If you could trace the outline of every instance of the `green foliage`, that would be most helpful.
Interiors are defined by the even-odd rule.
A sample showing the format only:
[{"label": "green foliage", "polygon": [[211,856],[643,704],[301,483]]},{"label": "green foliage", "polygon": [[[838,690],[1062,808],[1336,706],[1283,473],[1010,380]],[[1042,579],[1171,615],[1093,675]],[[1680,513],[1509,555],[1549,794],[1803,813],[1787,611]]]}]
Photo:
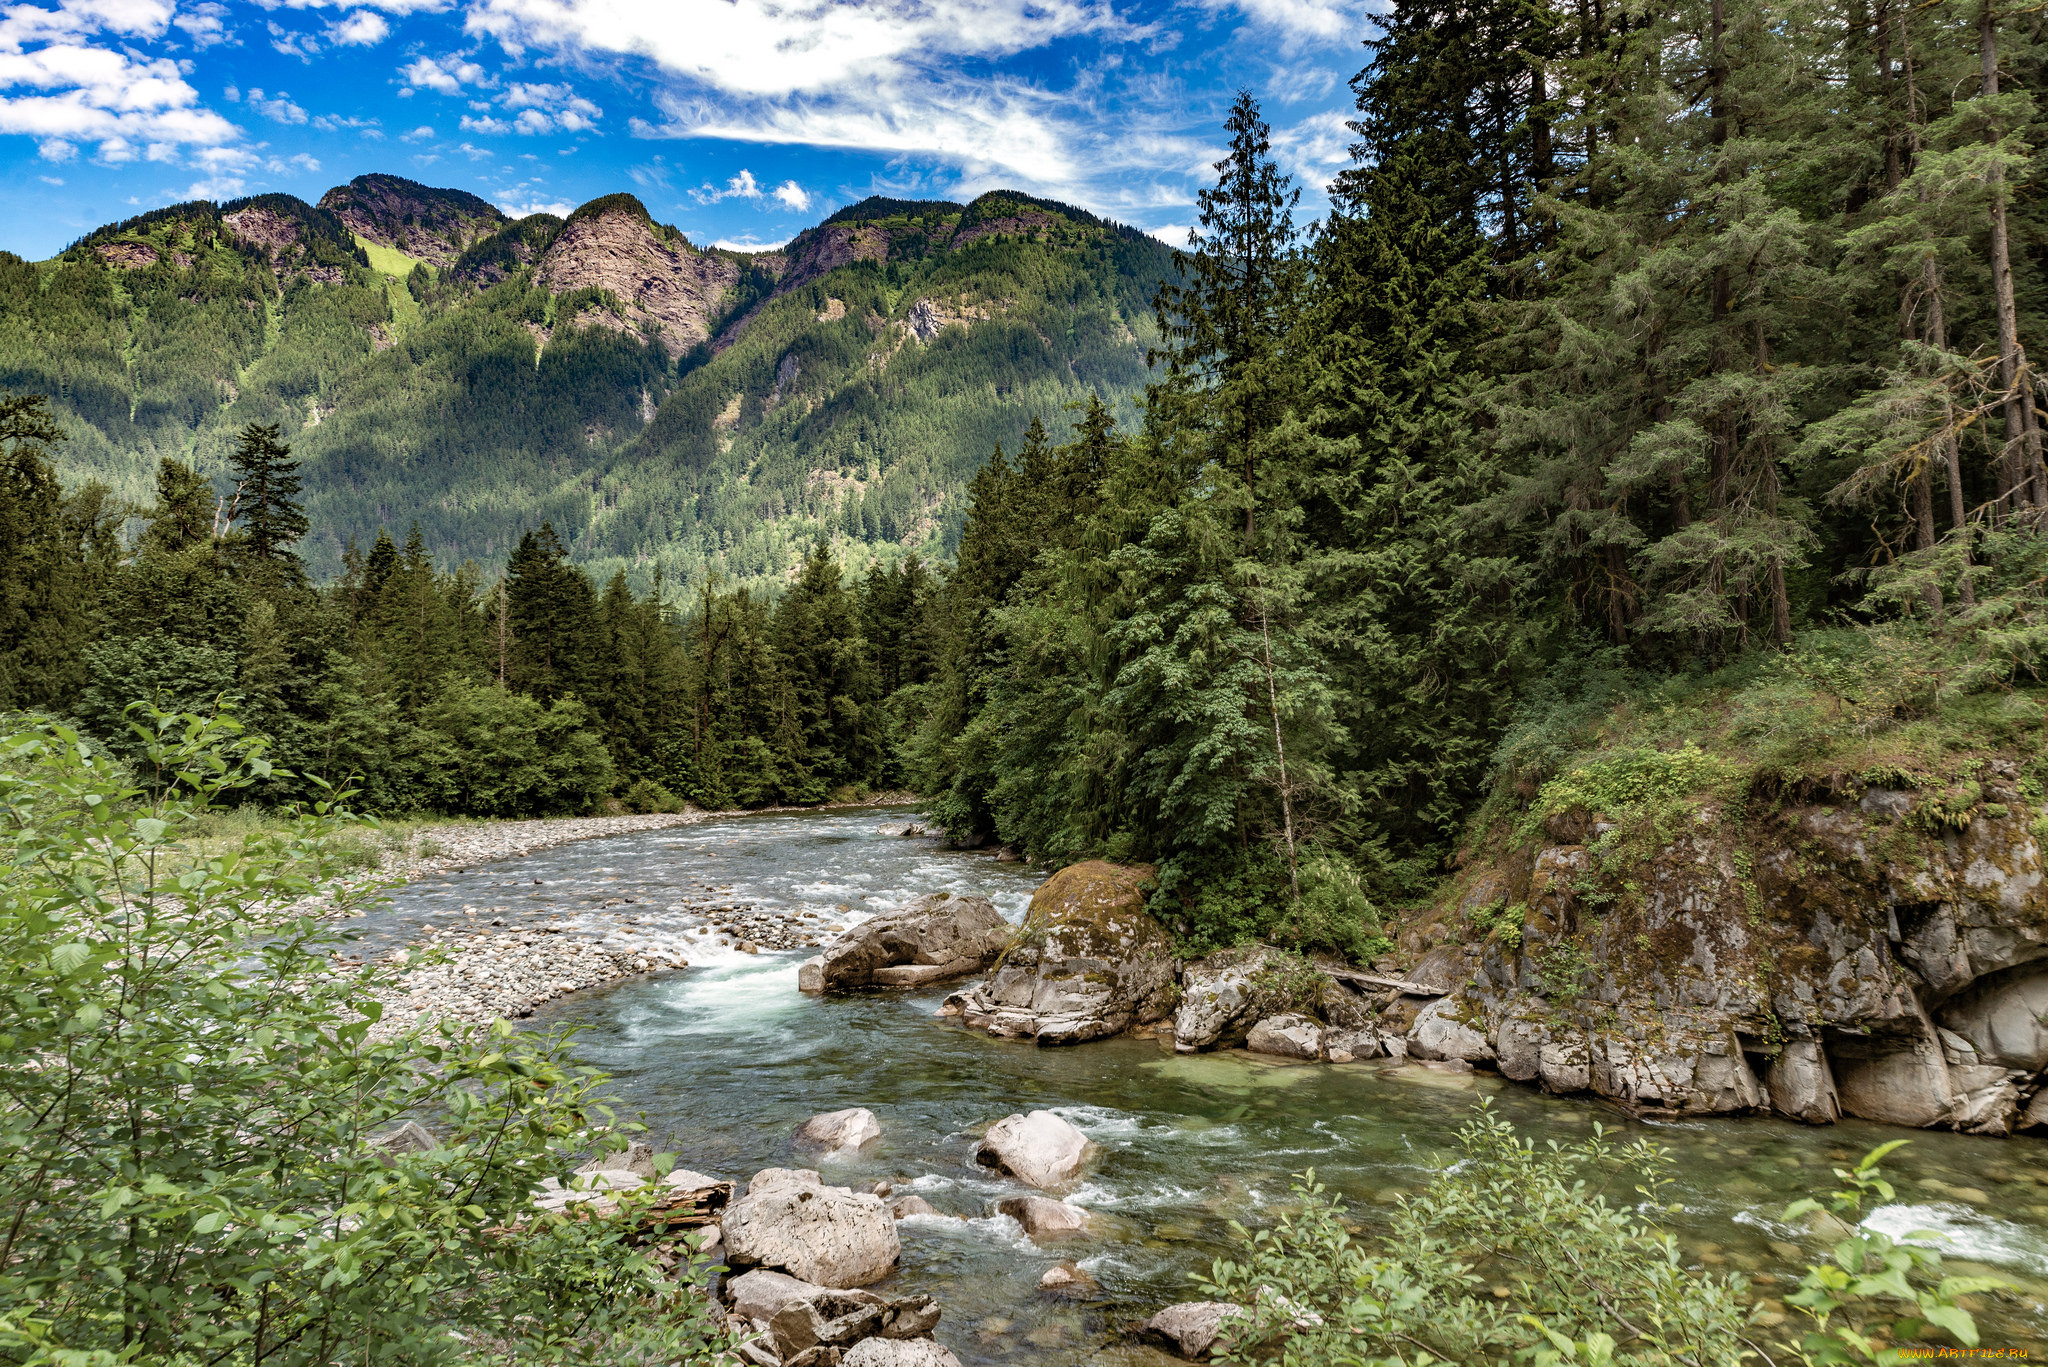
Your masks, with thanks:
[{"label": "green foliage", "polygon": [[[1223,1359],[1235,1363],[1279,1362],[1287,1367],[1340,1367],[1523,1360],[1539,1363],[1734,1364],[1744,1362],[1745,1286],[1740,1278],[1691,1274],[1673,1238],[1651,1224],[1669,1168],[1669,1154],[1644,1140],[1616,1148],[1597,1126],[1591,1139],[1566,1147],[1521,1141],[1507,1122],[1483,1105],[1461,1131],[1462,1161],[1438,1173],[1421,1195],[1402,1199],[1383,1246],[1377,1251],[1357,1240],[1342,1208],[1308,1172],[1294,1184],[1296,1208],[1255,1234],[1239,1229],[1240,1248],[1199,1279],[1204,1296],[1244,1307],[1224,1322]],[[1632,1199],[1612,1205],[1607,1193],[1632,1180]],[[1508,1287],[1504,1300],[1482,1290],[1490,1283]]]},{"label": "green foliage", "polygon": [[[0,1073],[0,1186],[12,1215],[0,1246],[0,1359],[28,1367],[111,1367],[118,1362],[469,1362],[479,1339],[537,1361],[612,1361],[627,1346],[667,1361],[708,1364],[725,1342],[712,1306],[695,1286],[669,1281],[649,1249],[632,1241],[632,1203],[615,1219],[537,1214],[529,1202],[539,1179],[564,1176],[612,1120],[598,1076],[569,1062],[564,1038],[495,1029],[403,1029],[373,1043],[379,992],[401,987],[403,967],[338,967],[329,956],[341,939],[329,922],[291,909],[320,893],[346,914],[373,894],[339,878],[354,818],[327,802],[205,850],[191,840],[216,805],[278,776],[262,745],[230,721],[150,711],[137,720],[155,783],[143,791],[64,727],[14,728],[0,744],[0,799],[8,850],[0,884],[0,985],[10,1004],[0,1048],[38,1063]],[[441,1141],[426,1152],[383,1153],[368,1141],[409,1116],[427,1120]]]},{"label": "green foliage", "polygon": [[[1968,1349],[1980,1342],[1973,1316],[1959,1300],[1974,1293],[2013,1287],[2011,1282],[1997,1276],[1940,1276],[1941,1257],[1931,1246],[1943,1237],[1932,1230],[1911,1232],[1900,1242],[1877,1230],[1857,1226],[1835,1245],[1829,1262],[1810,1266],[1797,1291],[1785,1300],[1808,1316],[1814,1327],[1800,1345],[1801,1361],[1810,1364],[1895,1364],[1913,1360],[1913,1351],[1899,1348],[1936,1329]],[[1857,1213],[1866,1197],[1891,1202],[1896,1194],[1878,1166],[1887,1154],[1911,1141],[1898,1139],[1870,1151],[1854,1169],[1835,1168],[1833,1172],[1845,1185],[1829,1196],[1825,1207],[1838,1217]],[[1809,1198],[1793,1203],[1782,1217],[1790,1222],[1824,1209],[1820,1200]]]},{"label": "green foliage", "polygon": [[1525,903],[1509,903],[1503,898],[1467,913],[1475,934],[1482,938],[1490,938],[1512,953],[1521,946],[1528,909]]}]

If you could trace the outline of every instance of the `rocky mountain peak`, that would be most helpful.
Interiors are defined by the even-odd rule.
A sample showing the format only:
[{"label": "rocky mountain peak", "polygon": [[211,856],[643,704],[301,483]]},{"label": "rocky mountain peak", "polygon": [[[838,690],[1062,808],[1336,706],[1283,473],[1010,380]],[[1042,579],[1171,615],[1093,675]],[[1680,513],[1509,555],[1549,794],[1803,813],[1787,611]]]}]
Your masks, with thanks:
[{"label": "rocky mountain peak", "polygon": [[429,187],[398,176],[371,173],[329,190],[320,200],[319,207],[336,215],[351,231],[376,244],[392,248],[444,268],[454,263],[466,249],[495,233],[511,220],[491,203],[461,190]]},{"label": "rocky mountain peak", "polygon": [[655,224],[637,198],[621,194],[591,202],[572,214],[541,255],[534,282],[557,295],[584,289],[604,290],[619,302],[616,309],[589,307],[575,320],[582,325],[614,326],[623,331],[650,331],[660,336],[672,356],[679,356],[705,341],[741,271],[737,263],[722,255],[700,252],[676,229]]}]

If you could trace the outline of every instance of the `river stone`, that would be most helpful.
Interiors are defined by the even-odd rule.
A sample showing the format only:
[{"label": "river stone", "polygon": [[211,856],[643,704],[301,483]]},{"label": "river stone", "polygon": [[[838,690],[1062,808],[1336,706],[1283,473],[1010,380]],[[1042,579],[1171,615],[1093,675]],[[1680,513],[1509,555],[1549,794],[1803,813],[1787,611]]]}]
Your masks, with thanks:
[{"label": "river stone", "polygon": [[1792,1040],[1786,1042],[1768,1071],[1766,1084],[1772,1108],[1780,1114],[1814,1125],[1833,1124],[1840,1118],[1841,1110],[1833,1074],[1826,1055],[1817,1040]]},{"label": "river stone", "polygon": [[1003,1198],[997,1205],[997,1212],[1016,1219],[1027,1235],[1035,1239],[1044,1236],[1057,1236],[1082,1232],[1088,1228],[1089,1216],[1086,1210],[1068,1203],[1037,1196]]},{"label": "river stone", "polygon": [[852,1108],[813,1116],[797,1128],[794,1138],[797,1147],[831,1153],[856,1150],[881,1136],[881,1127],[873,1113],[863,1108]]},{"label": "river stone", "polygon": [[1327,1056],[1331,1062],[1341,1063],[1378,1057],[1384,1050],[1384,1042],[1378,1032],[1372,1028],[1349,1030],[1332,1028],[1324,1031],[1321,1040]]},{"label": "river stone", "polygon": [[1968,1041],[1981,1062],[2032,1071],[2048,1066],[2048,1026],[2042,1019],[2048,1012],[2048,967],[2030,965],[1978,982],[1940,1012],[1945,1025]]},{"label": "river stone", "polygon": [[1083,1134],[1061,1117],[1041,1109],[1025,1115],[1013,1114],[992,1125],[978,1146],[975,1157],[980,1164],[998,1168],[1034,1186],[1048,1190],[1068,1184],[1077,1175],[1094,1147]]},{"label": "river stone", "polygon": [[1313,1018],[1295,1013],[1285,1013],[1260,1019],[1248,1032],[1245,1047],[1252,1052],[1313,1061],[1322,1058],[1322,1027]]},{"label": "river stone", "polygon": [[804,1169],[768,1168],[760,1171],[749,1182],[746,1194],[751,1196],[786,1187],[821,1186],[821,1176],[816,1170]]},{"label": "river stone", "polygon": [[841,934],[817,959],[814,973],[799,972],[799,990],[814,992],[836,992],[876,986],[913,986],[978,972],[996,959],[1010,939],[1011,929],[987,898],[935,892],[918,898],[900,909],[881,913]]},{"label": "river stone", "polygon": [[958,1359],[950,1350],[930,1339],[898,1340],[870,1338],[855,1345],[841,1360],[841,1367],[962,1367]]},{"label": "river stone", "polygon": [[913,1193],[896,1199],[890,1207],[893,1219],[901,1220],[916,1215],[943,1215],[924,1198]]},{"label": "river stone", "polygon": [[1087,1299],[1100,1292],[1100,1285],[1091,1275],[1072,1262],[1062,1262],[1047,1270],[1038,1281],[1038,1289],[1053,1295],[1071,1299]]},{"label": "river stone", "polygon": [[1407,1034],[1409,1056],[1426,1061],[1492,1061],[1496,1052],[1483,1033],[1464,1020],[1467,1008],[1462,999],[1445,997],[1425,1008],[1418,1016]]},{"label": "river stone", "polygon": [[787,1274],[768,1269],[757,1269],[727,1280],[722,1291],[734,1314],[746,1319],[769,1322],[786,1303],[828,1290]]},{"label": "river stone", "polygon": [[603,1172],[628,1172],[651,1182],[656,1175],[652,1145],[642,1142],[634,1142],[623,1153],[613,1152],[602,1154],[575,1170],[580,1174]]},{"label": "river stone", "polygon": [[369,1146],[383,1155],[394,1155],[431,1150],[438,1146],[430,1132],[417,1122],[408,1120],[394,1129],[367,1141]]},{"label": "river stone", "polygon": [[757,1175],[745,1195],[728,1208],[722,1220],[728,1262],[735,1267],[773,1267],[823,1287],[841,1289],[865,1285],[888,1275],[901,1253],[892,1217],[880,1197],[819,1184],[815,1174],[776,1169]]},{"label": "river stone", "polygon": [[1224,1319],[1245,1314],[1241,1306],[1223,1302],[1196,1302],[1176,1304],[1162,1309],[1142,1325],[1142,1330],[1159,1336],[1172,1343],[1183,1357],[1198,1361],[1208,1358],[1221,1336]]},{"label": "river stone", "polygon": [[1186,965],[1182,972],[1183,985],[1181,999],[1175,1014],[1175,1049],[1185,1053],[1232,1045],[1244,1039],[1252,1025],[1279,1004],[1258,980],[1274,965],[1276,953],[1261,947],[1229,950]]}]

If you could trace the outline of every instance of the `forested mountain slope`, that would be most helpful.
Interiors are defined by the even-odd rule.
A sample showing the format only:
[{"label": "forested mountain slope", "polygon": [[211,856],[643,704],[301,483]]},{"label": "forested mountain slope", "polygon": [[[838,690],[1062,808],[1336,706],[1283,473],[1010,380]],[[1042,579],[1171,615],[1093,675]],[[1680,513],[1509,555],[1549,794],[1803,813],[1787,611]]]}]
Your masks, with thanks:
[{"label": "forested mountain slope", "polygon": [[1151,294],[1172,268],[1170,251],[1147,237],[1064,206],[998,191],[968,204],[866,200],[769,254],[701,250],[626,194],[599,198],[563,220],[540,214],[514,223],[478,197],[376,174],[329,191],[316,207],[286,195],[177,205],[95,231],[47,263],[0,254],[0,390],[46,394],[71,439],[57,450],[66,482],[97,478],[138,506],[151,501],[159,458],[170,455],[218,476],[234,433],[251,421],[279,424],[302,462],[314,532],[302,550],[315,579],[339,573],[347,544],[417,520],[437,560],[500,565],[522,529],[550,520],[579,560],[647,579],[660,564],[674,581],[707,566],[732,579],[786,576],[820,535],[850,538],[850,563],[950,548],[964,513],[966,483],[997,441],[1015,447],[1027,423],[1094,394],[1121,403],[1146,383]]}]

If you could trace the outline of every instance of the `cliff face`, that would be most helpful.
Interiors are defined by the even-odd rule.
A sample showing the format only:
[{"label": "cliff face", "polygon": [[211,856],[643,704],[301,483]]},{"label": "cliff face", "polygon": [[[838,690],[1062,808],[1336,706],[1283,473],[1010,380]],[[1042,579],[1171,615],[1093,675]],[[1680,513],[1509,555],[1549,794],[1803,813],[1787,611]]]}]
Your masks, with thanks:
[{"label": "cliff face", "polygon": [[1550,819],[1540,836],[1475,862],[1431,914],[1405,931],[1397,958],[1411,979],[1445,987],[1459,1017],[1485,1036],[1504,1075],[1560,1092],[1589,1091],[1651,1115],[1768,1110],[1820,1124],[1842,1115],[1999,1135],[2047,1122],[2048,903],[2036,805],[2023,800],[2014,763],[1993,760],[1962,805],[1949,793],[1856,786],[1761,817],[1705,800],[1680,830],[1664,830],[1632,858],[1620,846],[1627,833],[1583,809]]},{"label": "cliff face", "polygon": [[741,272],[735,262],[716,254],[699,253],[681,236],[658,232],[637,205],[621,203],[578,214],[567,223],[542,254],[534,280],[541,287],[558,294],[581,289],[603,289],[617,301],[616,307],[594,306],[583,311],[576,323],[658,334],[674,358],[706,340]]},{"label": "cliff face", "polygon": [[319,207],[336,215],[351,231],[376,244],[394,249],[442,268],[453,264],[466,249],[501,229],[510,220],[493,205],[479,197],[458,190],[431,188],[401,177],[371,173],[329,190],[319,201]]}]

